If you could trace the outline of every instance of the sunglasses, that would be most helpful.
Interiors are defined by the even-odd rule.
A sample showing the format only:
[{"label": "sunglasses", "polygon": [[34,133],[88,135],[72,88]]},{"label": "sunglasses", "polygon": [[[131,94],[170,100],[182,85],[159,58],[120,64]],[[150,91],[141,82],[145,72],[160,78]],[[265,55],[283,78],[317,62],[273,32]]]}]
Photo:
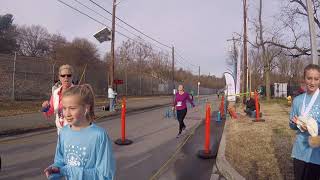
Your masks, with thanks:
[{"label": "sunglasses", "polygon": [[62,74],[64,75],[60,75],[60,77],[67,77],[65,76],[69,77],[73,77],[72,76],[71,74]]}]

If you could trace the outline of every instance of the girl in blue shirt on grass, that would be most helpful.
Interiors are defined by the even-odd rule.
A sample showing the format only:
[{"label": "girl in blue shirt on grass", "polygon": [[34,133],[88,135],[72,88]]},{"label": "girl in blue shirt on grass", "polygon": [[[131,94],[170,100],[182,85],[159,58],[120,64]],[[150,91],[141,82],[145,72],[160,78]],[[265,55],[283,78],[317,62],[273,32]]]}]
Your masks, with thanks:
[{"label": "girl in blue shirt on grass", "polygon": [[59,179],[62,177],[66,177],[66,179],[77,180],[113,180],[115,175],[115,161],[113,155],[111,142],[106,131],[102,128],[93,123],[94,116],[94,95],[91,86],[87,84],[83,85],[79,85],[71,87],[63,93],[62,97],[63,113],[65,119],[68,123],[68,125],[62,128],[58,138],[57,146],[54,160],[54,164],[45,169],[44,172],[48,179]]},{"label": "girl in blue shirt on grass", "polygon": [[[294,169],[294,175],[296,180],[320,180],[320,148],[313,145],[313,140],[312,139],[318,136],[313,137],[309,134],[308,129],[306,123],[300,123],[300,119],[303,117],[310,117],[314,119],[319,129],[320,119],[320,97],[319,93],[320,75],[320,69],[318,65],[311,64],[306,66],[304,70],[304,79],[306,86],[307,92],[295,97],[293,103],[290,115],[290,120],[289,125],[291,129],[296,130],[296,138],[295,142],[293,146],[292,154]],[[307,121],[311,121],[310,119]],[[318,133],[320,132],[318,129]]]}]

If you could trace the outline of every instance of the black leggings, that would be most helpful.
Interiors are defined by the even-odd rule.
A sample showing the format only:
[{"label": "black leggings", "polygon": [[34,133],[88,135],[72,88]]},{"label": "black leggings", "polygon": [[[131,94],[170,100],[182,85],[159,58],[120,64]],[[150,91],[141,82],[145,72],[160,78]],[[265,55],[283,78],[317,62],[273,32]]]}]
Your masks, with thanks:
[{"label": "black leggings", "polygon": [[315,164],[311,163],[307,163],[303,161],[297,159],[293,159],[294,168],[294,172],[295,180],[319,180],[320,178],[320,165]]},{"label": "black leggings", "polygon": [[187,113],[187,107],[186,109],[178,110],[177,111],[177,118],[179,122],[179,133],[181,133],[183,128],[186,127],[183,121]]}]

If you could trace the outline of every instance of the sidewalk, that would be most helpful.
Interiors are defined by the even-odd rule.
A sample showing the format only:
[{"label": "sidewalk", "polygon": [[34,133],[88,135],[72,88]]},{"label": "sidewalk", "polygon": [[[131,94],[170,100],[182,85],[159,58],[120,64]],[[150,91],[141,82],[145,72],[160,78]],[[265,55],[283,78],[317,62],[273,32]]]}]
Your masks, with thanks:
[{"label": "sidewalk", "polygon": [[[53,120],[47,120],[40,111],[39,113],[34,113],[12,116],[4,117],[0,117],[0,137],[5,136],[30,132],[42,129],[47,129],[55,127],[55,124]],[[171,104],[172,96],[160,96],[158,97],[154,97],[128,98],[127,103],[127,112],[152,108]],[[95,112],[98,118],[110,116],[119,114],[121,112],[115,112],[103,111],[101,107],[96,107]]]}]

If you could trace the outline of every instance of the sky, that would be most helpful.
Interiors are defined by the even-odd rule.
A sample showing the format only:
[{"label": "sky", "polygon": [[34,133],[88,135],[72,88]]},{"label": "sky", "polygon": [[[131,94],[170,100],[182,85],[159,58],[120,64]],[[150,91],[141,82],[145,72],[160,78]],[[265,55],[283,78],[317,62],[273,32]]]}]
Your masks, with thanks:
[{"label": "sky", "polygon": [[[176,66],[191,69],[194,73],[198,72],[198,65],[201,69],[201,74],[209,74],[221,77],[227,68],[226,60],[228,57],[228,50],[232,43],[226,40],[232,38],[233,32],[242,32],[243,18],[242,0],[221,0],[219,1],[207,0],[122,0],[117,0],[118,3],[116,13],[119,18],[160,42],[169,46],[174,46],[176,51],[180,56],[176,56],[177,61]],[[99,43],[93,36],[93,34],[105,27],[104,26],[77,12],[56,0],[1,0],[0,14],[12,13],[14,17],[14,23],[20,25],[40,25],[46,27],[50,33],[58,33],[64,36],[70,41],[76,37],[86,38],[98,46],[99,52],[102,56],[108,51],[110,51],[110,42]],[[61,0],[82,11],[111,27],[111,22],[105,19],[105,18],[112,19],[110,15],[96,6],[88,0]],[[272,26],[272,17],[277,13],[279,6],[279,0],[269,0],[264,2],[264,15]],[[249,12],[248,16],[255,16],[258,4],[253,0],[248,0]],[[109,11],[112,12],[112,0],[93,0]],[[139,35],[154,44],[154,48],[160,50],[169,49],[148,39],[142,35]],[[119,46],[126,38],[116,33],[116,46]],[[93,9],[105,17],[103,18],[99,15],[92,12],[76,2],[78,1]],[[116,30],[132,38],[132,36],[129,32],[116,26]],[[117,22],[122,26],[138,35],[140,34],[125,25]]]}]

